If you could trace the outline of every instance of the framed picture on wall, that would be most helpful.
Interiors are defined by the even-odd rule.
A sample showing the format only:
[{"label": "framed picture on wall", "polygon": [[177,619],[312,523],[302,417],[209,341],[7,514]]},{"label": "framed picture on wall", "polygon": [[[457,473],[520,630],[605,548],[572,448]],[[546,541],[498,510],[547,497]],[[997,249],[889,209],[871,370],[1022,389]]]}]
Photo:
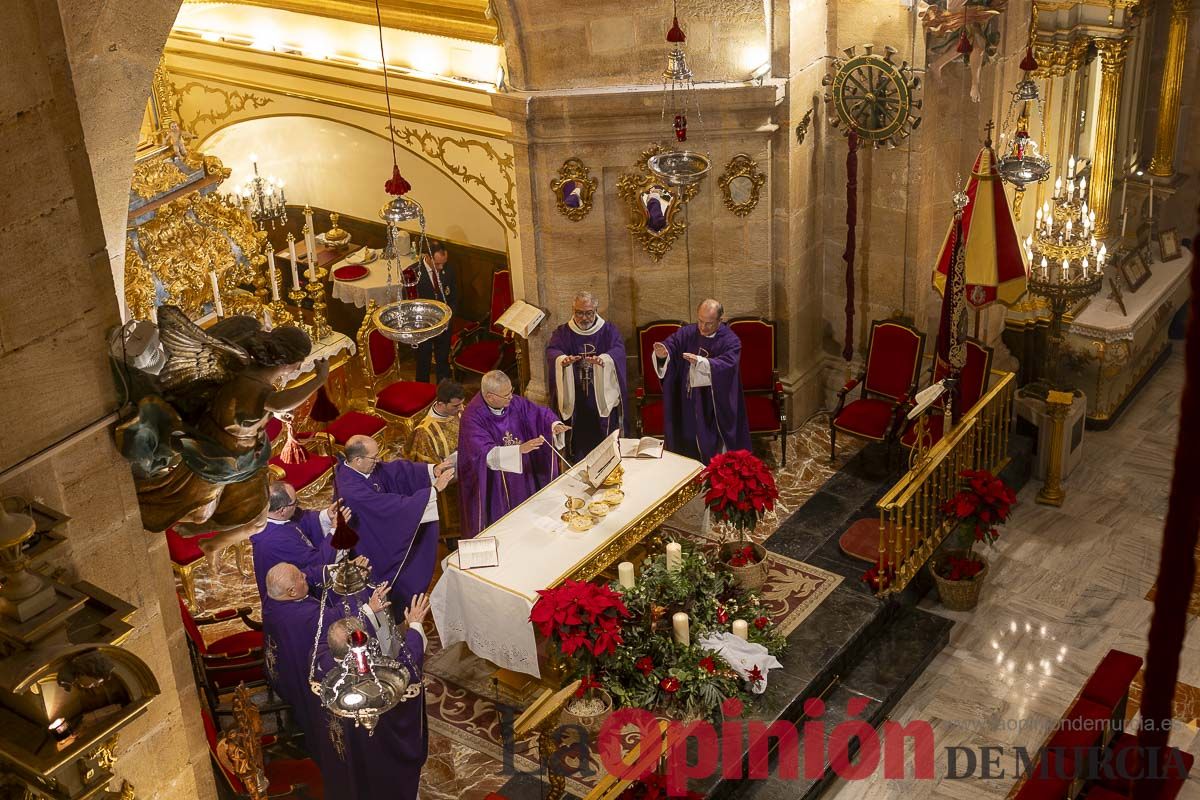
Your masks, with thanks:
[{"label": "framed picture on wall", "polygon": [[1160,259],[1163,262],[1168,262],[1176,259],[1181,256],[1181,251],[1176,229],[1172,228],[1168,228],[1159,232],[1158,236],[1158,240]]},{"label": "framed picture on wall", "polygon": [[1150,278],[1149,266],[1143,249],[1139,248],[1126,255],[1119,265],[1119,269],[1128,287],[1130,292],[1134,292]]}]

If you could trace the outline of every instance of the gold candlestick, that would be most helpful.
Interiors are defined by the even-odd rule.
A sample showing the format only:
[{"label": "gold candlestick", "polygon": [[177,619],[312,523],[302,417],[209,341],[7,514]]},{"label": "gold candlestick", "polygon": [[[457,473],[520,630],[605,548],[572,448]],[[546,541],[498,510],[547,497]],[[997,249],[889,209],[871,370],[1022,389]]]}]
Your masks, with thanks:
[{"label": "gold candlestick", "polygon": [[[315,250],[307,254],[307,266],[306,275],[308,282],[305,287],[308,295],[312,302],[313,311],[312,335],[314,340],[323,339],[332,332],[326,316],[326,295],[324,280],[327,274],[326,270],[319,268],[319,260]],[[311,229],[306,229],[310,242],[312,234]]]}]

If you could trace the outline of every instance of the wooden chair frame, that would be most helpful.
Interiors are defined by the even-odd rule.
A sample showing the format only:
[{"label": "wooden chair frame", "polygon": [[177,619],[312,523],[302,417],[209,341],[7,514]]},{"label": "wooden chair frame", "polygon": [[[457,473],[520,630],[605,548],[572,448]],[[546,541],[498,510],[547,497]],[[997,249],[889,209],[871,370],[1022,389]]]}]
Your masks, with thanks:
[{"label": "wooden chair frame", "polygon": [[[738,323],[758,323],[770,326],[772,333],[772,351],[771,355],[772,373],[772,386],[770,390],[763,389],[743,390],[745,396],[769,396],[776,404],[779,411],[780,423],[779,428],[774,431],[751,431],[752,436],[774,436],[781,444],[781,467],[787,467],[787,451],[788,423],[785,399],[778,369],[778,325],[775,321],[752,315],[734,318],[725,323],[731,327]],[[745,358],[744,351],[741,358]]]},{"label": "wooden chair frame", "polygon": [[[466,373],[482,377],[485,372],[500,369],[512,376],[518,365],[518,348],[510,335],[503,331],[497,331],[496,319],[492,317],[493,310],[489,310],[489,314],[486,324],[465,328],[459,332],[457,340],[452,345],[449,357],[451,372],[455,380],[461,382],[461,374]],[[486,337],[494,337],[502,340],[495,363],[482,373],[457,363],[459,356],[464,349]],[[494,271],[492,278],[494,296],[497,276],[503,273],[509,275],[509,284],[511,293],[511,272],[506,269]],[[505,342],[512,342],[511,352],[512,356],[511,361],[506,361],[506,351]]]},{"label": "wooden chair frame", "polygon": [[[972,337],[964,340],[964,346],[973,345],[985,353],[985,360],[983,370],[983,385],[976,401],[976,404],[987,392],[991,376],[991,368],[994,356],[994,349]],[[912,449],[917,443],[904,443],[903,438],[908,432],[907,424],[902,430],[899,440],[901,446],[907,449]],[[936,354],[934,364],[928,371],[931,386],[936,373]],[[952,417],[952,413],[948,413],[944,401],[937,409],[943,416]],[[943,437],[951,432],[952,426],[948,427],[943,423]],[[914,404],[908,403],[905,409],[905,417]],[[969,412],[972,408],[961,408],[962,416]],[[943,395],[947,401],[952,401],[950,397]],[[952,420],[955,425],[961,420]],[[962,391],[960,385],[957,391]],[[930,412],[936,410],[931,408]]]},{"label": "wooden chair frame", "polygon": [[[371,332],[377,329],[375,321],[376,303],[372,300],[368,304],[363,321],[356,335],[356,341],[361,372],[367,397],[359,401],[357,410],[378,416],[388,424],[375,438],[382,446],[399,442],[402,446],[410,438],[413,428],[432,406],[432,401],[409,417],[398,416],[378,407],[377,402],[378,390],[381,385],[385,388],[392,384],[403,380],[400,376],[398,343],[392,341],[393,355],[392,363],[385,371],[376,373],[370,349]],[[340,452],[340,447],[331,440],[333,452]]]},{"label": "wooden chair frame", "polygon": [[636,429],[639,437],[644,436],[643,409],[647,401],[662,400],[661,392],[655,393],[647,392],[645,376],[648,369],[652,369],[652,365],[643,362],[642,343],[643,335],[655,327],[664,326],[675,326],[675,331],[687,324],[679,320],[657,320],[638,327],[636,331],[637,357],[639,373],[642,379],[642,385],[637,387],[634,392],[636,416]]}]

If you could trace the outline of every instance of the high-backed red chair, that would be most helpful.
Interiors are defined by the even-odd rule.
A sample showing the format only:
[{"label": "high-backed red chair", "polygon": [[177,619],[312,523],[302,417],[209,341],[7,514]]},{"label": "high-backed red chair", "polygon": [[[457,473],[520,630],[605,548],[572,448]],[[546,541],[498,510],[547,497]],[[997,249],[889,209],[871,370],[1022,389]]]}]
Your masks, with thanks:
[{"label": "high-backed red chair", "polygon": [[189,537],[180,536],[172,527],[165,531],[169,556],[172,563],[172,570],[178,579],[183,590],[183,597],[189,608],[196,609],[196,600],[193,570],[204,561],[205,554],[199,546],[199,542],[212,538],[216,532]]},{"label": "high-backed red chair", "polygon": [[493,273],[491,300],[487,328],[482,326],[462,332],[452,348],[450,359],[453,372],[457,380],[464,373],[480,376],[497,369],[509,372],[516,367],[516,348],[514,340],[496,322],[514,302],[510,271],[498,270]]},{"label": "high-backed red chair", "polygon": [[[994,350],[973,339],[968,339],[964,342],[966,361],[960,372],[957,390],[959,394],[958,405],[960,415],[969,412],[987,391]],[[929,437],[928,441],[930,446],[937,443],[951,426],[946,425],[950,409],[950,396],[948,392],[942,394],[926,414],[925,427]],[[903,447],[910,449],[917,445],[917,420],[909,421],[899,441]],[[949,370],[939,361],[934,370],[933,384],[947,377]]]},{"label": "high-backed red chair", "polygon": [[[836,458],[836,435],[840,431],[875,441],[893,442],[902,411],[915,392],[925,343],[925,335],[913,328],[893,320],[876,321],[872,324],[864,369],[857,377],[848,381],[838,393],[838,403],[831,417],[831,460]],[[860,387],[860,398],[846,404],[846,396],[856,387]]]},{"label": "high-backed red chair", "polygon": [[777,370],[776,323],[757,317],[743,317],[730,320],[727,325],[741,340],[740,374],[751,436],[773,436],[781,442],[782,466],[787,464],[787,422],[782,385]]},{"label": "high-backed red chair", "polygon": [[272,444],[273,454],[269,462],[269,469],[273,478],[286,481],[293,486],[299,499],[306,501],[321,491],[332,475],[336,460],[329,450],[330,437],[312,432],[295,432],[296,439],[305,449],[307,456],[305,460],[294,464],[285,463],[279,453],[286,436],[283,431],[283,423],[271,416],[266,426],[266,432]]},{"label": "high-backed red chair", "polygon": [[[249,753],[240,748],[230,748],[233,738],[229,732],[220,733],[213,718],[206,709],[200,709],[212,760],[226,781],[229,788],[237,798],[293,798],[311,800],[320,800],[324,797],[322,776],[318,767],[312,759],[263,759],[262,748],[274,742],[272,736],[261,736],[261,746]],[[260,783],[253,792],[246,782],[256,780]],[[261,721],[257,731],[251,731],[251,735],[258,735],[261,730]],[[243,724],[236,715],[234,725]]]},{"label": "high-backed red chair", "polygon": [[637,329],[639,370],[642,376],[642,386],[635,389],[635,399],[637,410],[637,428],[639,436],[665,436],[665,424],[661,382],[654,368],[652,353],[654,344],[663,341],[685,324],[679,321],[664,320],[649,323]]},{"label": "high-backed red chair", "polygon": [[[379,439],[381,434],[391,441],[407,442],[414,427],[436,399],[436,388],[433,384],[399,379],[399,356],[396,343],[382,334],[375,323],[376,303],[369,301],[363,322],[357,334],[358,354],[366,387],[371,400],[364,416],[376,416],[383,419],[386,427],[371,435],[362,430],[354,431]],[[346,439],[351,435],[348,427]]]},{"label": "high-backed red chair", "polygon": [[[253,686],[267,686],[263,646],[263,634],[258,623],[250,617],[251,608],[226,609],[203,616],[193,616],[184,602],[179,598],[180,613],[192,656],[197,681],[211,709],[216,709],[220,703],[220,695],[241,683]],[[247,629],[221,637],[207,644],[200,629],[204,626],[233,620],[240,618]]]}]

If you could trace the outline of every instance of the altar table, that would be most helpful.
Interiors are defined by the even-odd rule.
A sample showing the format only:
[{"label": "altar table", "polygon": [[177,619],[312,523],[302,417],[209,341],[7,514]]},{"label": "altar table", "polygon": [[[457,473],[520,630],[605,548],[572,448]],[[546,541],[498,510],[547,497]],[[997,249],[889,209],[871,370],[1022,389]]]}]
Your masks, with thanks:
[{"label": "altar table", "polygon": [[333,277],[334,271],[341,267],[356,263],[344,258],[332,265],[329,272],[332,280],[332,295],[334,299],[363,308],[372,300],[379,306],[385,305],[400,298],[402,292],[401,277],[393,271],[389,285],[389,262],[381,255],[375,261],[364,265],[369,271],[368,275],[353,281],[343,281]]},{"label": "altar table", "polygon": [[443,560],[443,574],[431,594],[432,613],[444,648],[463,641],[471,652],[505,669],[540,677],[534,629],[528,618],[539,589],[552,588],[567,579],[589,580],[620,559],[701,490],[694,480],[703,468],[701,462],[665,451],[661,459],[622,459],[624,501],[584,533],[572,532],[561,519],[567,495],[580,496],[577,465],[479,534],[498,538],[499,566],[460,570],[455,552]]}]

